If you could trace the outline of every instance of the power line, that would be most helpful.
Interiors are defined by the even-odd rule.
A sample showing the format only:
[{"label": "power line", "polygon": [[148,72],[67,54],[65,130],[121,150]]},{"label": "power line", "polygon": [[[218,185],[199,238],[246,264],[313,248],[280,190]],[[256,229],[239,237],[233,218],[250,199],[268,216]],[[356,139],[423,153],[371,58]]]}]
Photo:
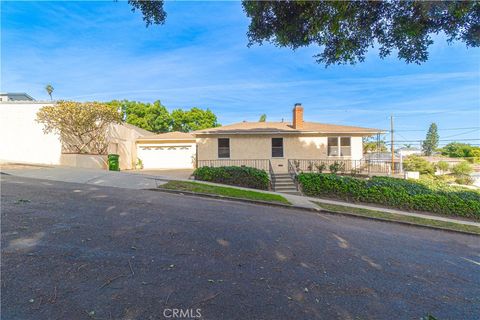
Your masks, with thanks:
[{"label": "power line", "polygon": [[[480,141],[480,139],[476,138],[477,139],[441,139],[437,140],[440,142],[441,141],[453,142],[462,141]],[[396,140],[396,142],[421,142],[424,140],[418,139],[414,140]],[[389,142],[385,142],[388,144],[389,144]]]},{"label": "power line", "polygon": [[[467,127],[463,128],[445,128],[447,129],[438,128],[438,131],[447,131],[462,130],[479,129],[480,129],[480,127]],[[397,132],[425,132],[428,130],[420,129],[413,129],[409,130],[394,130]]]},{"label": "power line", "polygon": [[442,138],[448,138],[458,136],[472,133],[477,131],[480,129],[475,129],[471,131],[470,131],[457,134],[444,137]]},{"label": "power line", "polygon": [[476,111],[470,108],[468,109],[459,109],[442,111],[427,112],[429,111],[421,112],[403,112],[397,115],[394,116],[396,117],[410,117],[415,116],[430,115],[441,114],[454,113],[467,111],[474,112]]},{"label": "power line", "polygon": [[409,139],[407,138],[406,137],[402,135],[397,132],[398,136],[399,136],[404,139],[407,140]]}]

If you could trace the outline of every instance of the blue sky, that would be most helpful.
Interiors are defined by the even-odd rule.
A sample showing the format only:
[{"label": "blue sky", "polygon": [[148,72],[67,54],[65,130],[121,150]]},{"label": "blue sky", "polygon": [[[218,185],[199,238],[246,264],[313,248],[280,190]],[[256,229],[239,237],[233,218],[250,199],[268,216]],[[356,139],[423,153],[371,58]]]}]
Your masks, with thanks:
[{"label": "blue sky", "polygon": [[419,140],[423,138],[430,122],[437,122],[442,140],[480,139],[479,129],[447,130],[454,128],[480,128],[480,48],[468,48],[462,43],[447,44],[441,35],[435,37],[436,43],[431,47],[429,61],[421,65],[407,64],[393,56],[381,60],[373,48],[364,63],[353,66],[332,66],[327,68],[315,62],[314,56],[320,48],[312,47],[293,51],[268,45],[247,47],[246,34],[249,22],[242,10],[240,2],[166,2],[167,15],[166,25],[146,28],[139,13],[132,13],[127,2],[102,1],[98,2],[1,2],[1,92],[26,92],[39,100],[48,98],[44,88],[50,82],[55,88],[54,95],[55,99],[94,100],[129,99],[148,102],[159,99],[169,108],[207,107],[214,111],[222,124],[246,120],[255,122],[262,113],[266,113],[269,121],[290,120],[293,103],[300,102],[305,106],[305,120],[389,129],[389,114],[394,113],[398,140]]}]

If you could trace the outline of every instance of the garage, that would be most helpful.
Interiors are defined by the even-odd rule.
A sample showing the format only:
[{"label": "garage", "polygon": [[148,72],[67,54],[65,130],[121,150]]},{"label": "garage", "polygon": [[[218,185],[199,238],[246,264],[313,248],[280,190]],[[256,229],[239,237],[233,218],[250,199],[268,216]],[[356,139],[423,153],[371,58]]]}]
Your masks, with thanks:
[{"label": "garage", "polygon": [[137,139],[137,158],[142,164],[144,169],[189,169],[194,168],[196,152],[195,138],[190,133],[176,132],[168,133],[142,137]]}]

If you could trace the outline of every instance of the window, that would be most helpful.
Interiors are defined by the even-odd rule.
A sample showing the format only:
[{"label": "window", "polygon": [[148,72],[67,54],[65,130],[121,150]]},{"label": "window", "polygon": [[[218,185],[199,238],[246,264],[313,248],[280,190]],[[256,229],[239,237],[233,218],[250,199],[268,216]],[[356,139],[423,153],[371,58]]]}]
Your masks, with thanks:
[{"label": "window", "polygon": [[328,156],[337,156],[339,155],[338,150],[338,137],[329,137],[328,140]]},{"label": "window", "polygon": [[284,156],[283,147],[283,138],[272,138],[272,157],[282,157]]},{"label": "window", "polygon": [[218,158],[230,158],[230,139],[228,138],[219,138],[218,141]]},{"label": "window", "polygon": [[343,156],[351,156],[351,141],[350,137],[341,137],[340,140],[340,155]]},{"label": "window", "polygon": [[329,137],[328,140],[328,156],[351,156],[351,138],[349,137]]}]

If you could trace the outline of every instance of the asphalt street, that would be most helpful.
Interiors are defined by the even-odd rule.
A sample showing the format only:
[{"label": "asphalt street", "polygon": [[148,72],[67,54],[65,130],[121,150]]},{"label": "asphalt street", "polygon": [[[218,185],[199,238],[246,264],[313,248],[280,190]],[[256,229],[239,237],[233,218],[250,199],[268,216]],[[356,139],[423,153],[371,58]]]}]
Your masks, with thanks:
[{"label": "asphalt street", "polygon": [[477,319],[480,314],[480,237],[327,214],[147,191],[23,178],[1,174],[1,316],[3,320],[22,319],[172,319],[173,309],[190,310],[190,319],[417,319],[430,313],[438,319]]}]

